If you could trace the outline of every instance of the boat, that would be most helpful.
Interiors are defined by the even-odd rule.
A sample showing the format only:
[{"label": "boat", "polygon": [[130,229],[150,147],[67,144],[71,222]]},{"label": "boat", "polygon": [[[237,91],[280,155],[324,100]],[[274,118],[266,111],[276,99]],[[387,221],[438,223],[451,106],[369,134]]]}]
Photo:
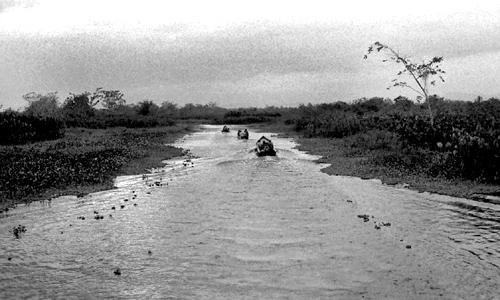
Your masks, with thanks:
[{"label": "boat", "polygon": [[256,147],[255,151],[258,157],[259,156],[276,156],[276,152],[273,145],[272,141],[264,136],[262,136],[256,143]]},{"label": "boat", "polygon": [[238,134],[237,135],[238,139],[247,139],[249,138],[249,134],[247,129],[241,130],[242,129],[238,130]]}]

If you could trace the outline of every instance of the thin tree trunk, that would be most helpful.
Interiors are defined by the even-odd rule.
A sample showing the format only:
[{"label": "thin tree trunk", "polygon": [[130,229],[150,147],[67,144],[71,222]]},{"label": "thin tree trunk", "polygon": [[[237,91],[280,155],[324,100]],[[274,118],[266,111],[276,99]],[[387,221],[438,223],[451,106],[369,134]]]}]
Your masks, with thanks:
[{"label": "thin tree trunk", "polygon": [[426,99],[427,107],[429,112],[430,122],[431,127],[433,127],[434,123],[434,120],[429,98],[426,93]]}]

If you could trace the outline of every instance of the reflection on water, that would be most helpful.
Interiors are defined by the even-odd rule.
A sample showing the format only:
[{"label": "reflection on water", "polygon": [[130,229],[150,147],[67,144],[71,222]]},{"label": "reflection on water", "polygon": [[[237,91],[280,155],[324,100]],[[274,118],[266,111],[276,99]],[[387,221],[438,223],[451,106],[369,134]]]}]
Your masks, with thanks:
[{"label": "reflection on water", "polygon": [[[234,129],[229,134],[222,134],[219,127],[205,126],[202,131],[185,137],[177,144],[190,150],[195,157],[169,161],[167,165],[151,174],[121,177],[116,180],[117,189],[93,194],[82,198],[66,197],[15,209],[0,215],[0,298],[221,298],[366,298],[379,299],[438,298],[491,299],[500,294],[500,209],[498,205],[398,189],[354,178],[329,176],[318,171],[322,167],[312,162],[313,157],[295,150],[292,140],[272,137],[279,156],[257,158],[251,151],[260,134],[250,131],[250,140],[238,140]],[[20,223],[28,229],[20,238],[15,238],[11,230]],[[368,214],[367,223],[356,215]],[[120,267],[121,276],[113,274]]]}]

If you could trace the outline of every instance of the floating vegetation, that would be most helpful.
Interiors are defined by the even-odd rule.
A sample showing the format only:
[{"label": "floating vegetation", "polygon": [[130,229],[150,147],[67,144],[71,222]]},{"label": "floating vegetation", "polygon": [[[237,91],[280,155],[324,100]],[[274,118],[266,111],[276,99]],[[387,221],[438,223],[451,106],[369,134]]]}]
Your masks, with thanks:
[{"label": "floating vegetation", "polygon": [[[58,140],[18,146],[0,146],[0,160],[2,164],[0,171],[0,199],[22,199],[34,197],[52,189],[61,189],[73,187],[77,189],[81,186],[111,184],[114,177],[125,167],[130,167],[127,163],[146,157],[152,152],[157,151],[167,155],[180,155],[182,150],[165,145],[166,138],[181,132],[182,128],[174,127],[173,128],[135,129],[109,129],[105,130],[73,129],[68,129],[64,138]],[[80,192],[76,196],[82,197],[88,194]]]},{"label": "floating vegetation", "polygon": [[23,225],[19,225],[15,227],[13,227],[12,232],[14,236],[18,239],[21,238],[22,234],[24,234],[27,230],[25,226]]},{"label": "floating vegetation", "polygon": [[363,219],[364,222],[368,222],[370,217],[368,216],[370,215],[364,214],[362,215],[357,215],[357,217]]}]

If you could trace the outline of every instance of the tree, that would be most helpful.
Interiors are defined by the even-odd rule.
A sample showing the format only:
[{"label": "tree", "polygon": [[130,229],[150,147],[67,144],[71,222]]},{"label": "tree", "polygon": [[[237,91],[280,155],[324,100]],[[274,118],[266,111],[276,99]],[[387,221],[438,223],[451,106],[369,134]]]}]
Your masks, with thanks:
[{"label": "tree", "polygon": [[398,72],[397,76],[407,75],[416,83],[416,87],[411,85],[407,82],[396,78],[391,81],[392,85],[387,88],[398,87],[408,88],[414,91],[424,98],[428,108],[431,127],[434,123],[433,113],[429,99],[429,84],[435,86],[436,80],[432,78],[436,76],[443,82],[445,81],[442,75],[446,72],[440,68],[439,64],[443,61],[443,57],[434,57],[428,61],[424,61],[420,64],[414,63],[407,57],[400,55],[397,51],[390,47],[379,42],[376,42],[369,46],[367,54],[364,55],[364,59],[367,59],[369,55],[375,51],[378,52],[385,51],[388,55],[388,59],[384,59],[383,62],[391,61],[397,63],[403,64],[404,69]]},{"label": "tree", "polygon": [[22,96],[24,100],[28,102],[28,106],[25,110],[26,114],[38,117],[56,117],[59,113],[59,107],[57,92],[53,92],[43,95],[38,93],[32,92],[26,94]]},{"label": "tree", "polygon": [[82,120],[89,117],[94,115],[95,110],[94,107],[99,103],[99,99],[88,92],[84,92],[80,94],[74,94],[70,93],[70,95],[65,101],[62,108],[66,116],[72,118]]},{"label": "tree", "polygon": [[149,100],[145,100],[143,101],[138,103],[137,106],[137,110],[138,114],[143,115],[143,116],[150,115],[158,111],[159,107],[153,101]]},{"label": "tree", "polygon": [[178,108],[177,104],[169,101],[163,101],[160,106],[160,112],[161,110],[162,114],[169,115],[171,116],[176,114],[178,110]]},{"label": "tree", "polygon": [[105,90],[102,88],[97,88],[96,90],[91,96],[95,101],[100,102],[103,107],[110,110],[113,110],[121,106],[125,105],[126,101],[123,97],[124,97],[124,95],[121,91],[117,90]]},{"label": "tree", "polygon": [[406,97],[399,95],[401,96],[396,97],[394,100],[395,107],[402,110],[402,111],[406,111],[410,110],[413,105],[413,102]]}]

